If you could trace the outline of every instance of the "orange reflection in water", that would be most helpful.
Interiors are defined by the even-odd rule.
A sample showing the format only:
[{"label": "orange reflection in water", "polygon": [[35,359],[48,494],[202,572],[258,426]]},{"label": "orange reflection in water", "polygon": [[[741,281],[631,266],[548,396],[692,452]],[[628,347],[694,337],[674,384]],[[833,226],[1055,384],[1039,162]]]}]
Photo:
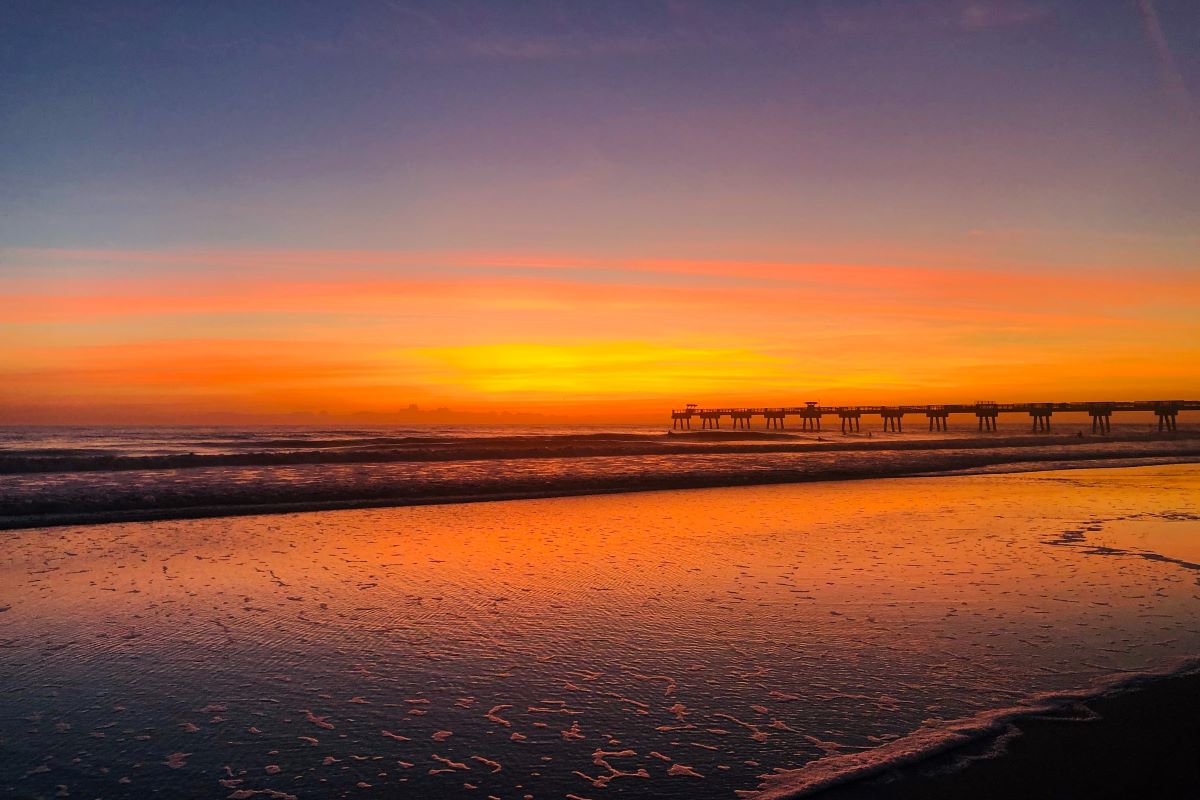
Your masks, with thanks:
[{"label": "orange reflection in water", "polygon": [[[465,781],[502,797],[519,791],[585,796],[612,783],[633,796],[682,797],[752,788],[774,767],[793,768],[838,749],[874,747],[932,720],[958,718],[1042,691],[1076,687],[1118,670],[1149,669],[1197,651],[1195,570],[1120,542],[1146,541],[1137,525],[1192,525],[1200,518],[1200,467],[1177,467],[851,482],[103,526],[3,534],[7,656],[17,690],[0,699],[0,734],[30,749],[11,761],[20,774],[43,753],[74,752],[89,731],[111,732],[92,742],[81,788],[132,793],[168,780],[206,786],[225,764],[247,771],[240,788],[290,790],[307,786],[401,785],[423,797],[455,796]],[[108,777],[175,752],[191,754],[186,764],[114,786]],[[357,757],[386,760],[369,774],[345,770]]]}]

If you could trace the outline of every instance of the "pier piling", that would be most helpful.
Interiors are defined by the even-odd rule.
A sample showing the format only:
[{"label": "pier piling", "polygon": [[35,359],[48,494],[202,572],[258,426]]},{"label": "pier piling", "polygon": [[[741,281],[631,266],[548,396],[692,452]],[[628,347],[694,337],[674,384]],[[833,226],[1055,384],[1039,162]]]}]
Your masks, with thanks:
[{"label": "pier piling", "polygon": [[1091,404],[1088,412],[1092,419],[1092,433],[1106,434],[1111,433],[1111,418],[1113,409],[1107,405]]},{"label": "pier piling", "polygon": [[1155,409],[1155,413],[1158,419],[1158,432],[1177,430],[1177,420],[1178,408],[1170,406],[1161,406]]}]

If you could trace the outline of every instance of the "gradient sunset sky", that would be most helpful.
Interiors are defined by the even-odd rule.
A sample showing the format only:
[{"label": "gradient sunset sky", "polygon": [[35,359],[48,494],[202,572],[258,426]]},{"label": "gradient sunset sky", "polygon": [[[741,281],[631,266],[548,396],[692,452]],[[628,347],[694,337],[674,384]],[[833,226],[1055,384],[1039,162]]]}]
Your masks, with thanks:
[{"label": "gradient sunset sky", "polygon": [[1200,4],[1192,0],[850,0],[741,3],[640,0],[633,2],[55,2],[7,0],[0,20],[0,422],[195,422],[390,411],[414,404],[611,420],[662,419],[671,405],[1166,398],[1200,394]]}]

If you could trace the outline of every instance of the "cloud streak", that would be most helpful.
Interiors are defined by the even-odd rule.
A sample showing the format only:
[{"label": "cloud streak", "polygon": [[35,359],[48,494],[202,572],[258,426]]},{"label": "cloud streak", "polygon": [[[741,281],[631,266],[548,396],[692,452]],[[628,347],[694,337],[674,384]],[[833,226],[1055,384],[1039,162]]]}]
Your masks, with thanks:
[{"label": "cloud streak", "polygon": [[1142,18],[1146,36],[1153,50],[1165,93],[1182,117],[1192,125],[1200,123],[1200,111],[1177,64],[1169,43],[1161,25],[1161,21],[1153,0],[1138,0],[1138,7]]}]

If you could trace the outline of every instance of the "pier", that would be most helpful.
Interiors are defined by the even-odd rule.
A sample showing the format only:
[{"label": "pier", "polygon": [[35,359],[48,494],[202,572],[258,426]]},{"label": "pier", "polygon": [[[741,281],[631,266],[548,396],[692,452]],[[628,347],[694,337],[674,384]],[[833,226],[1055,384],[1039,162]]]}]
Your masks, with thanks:
[{"label": "pier", "polygon": [[874,415],[880,417],[883,431],[903,432],[904,416],[926,417],[929,431],[947,431],[951,414],[974,416],[979,431],[995,431],[1000,414],[1028,415],[1032,432],[1050,432],[1052,416],[1057,413],[1082,413],[1091,416],[1093,434],[1111,433],[1111,418],[1114,413],[1132,411],[1151,412],[1157,417],[1157,431],[1162,432],[1176,431],[1179,412],[1200,410],[1200,400],[1166,400],[1161,401],[1114,401],[1002,403],[981,400],[970,404],[905,405],[895,406],[824,406],[816,402],[794,407],[750,407],[704,408],[691,403],[684,409],[672,409],[673,430],[691,430],[693,418],[701,421],[700,429],[720,429],[722,417],[728,418],[733,429],[750,430],[754,417],[761,417],[766,430],[785,430],[789,417],[797,418],[801,431],[822,431],[821,420],[826,416],[839,418],[842,433],[861,432],[861,417]]}]

